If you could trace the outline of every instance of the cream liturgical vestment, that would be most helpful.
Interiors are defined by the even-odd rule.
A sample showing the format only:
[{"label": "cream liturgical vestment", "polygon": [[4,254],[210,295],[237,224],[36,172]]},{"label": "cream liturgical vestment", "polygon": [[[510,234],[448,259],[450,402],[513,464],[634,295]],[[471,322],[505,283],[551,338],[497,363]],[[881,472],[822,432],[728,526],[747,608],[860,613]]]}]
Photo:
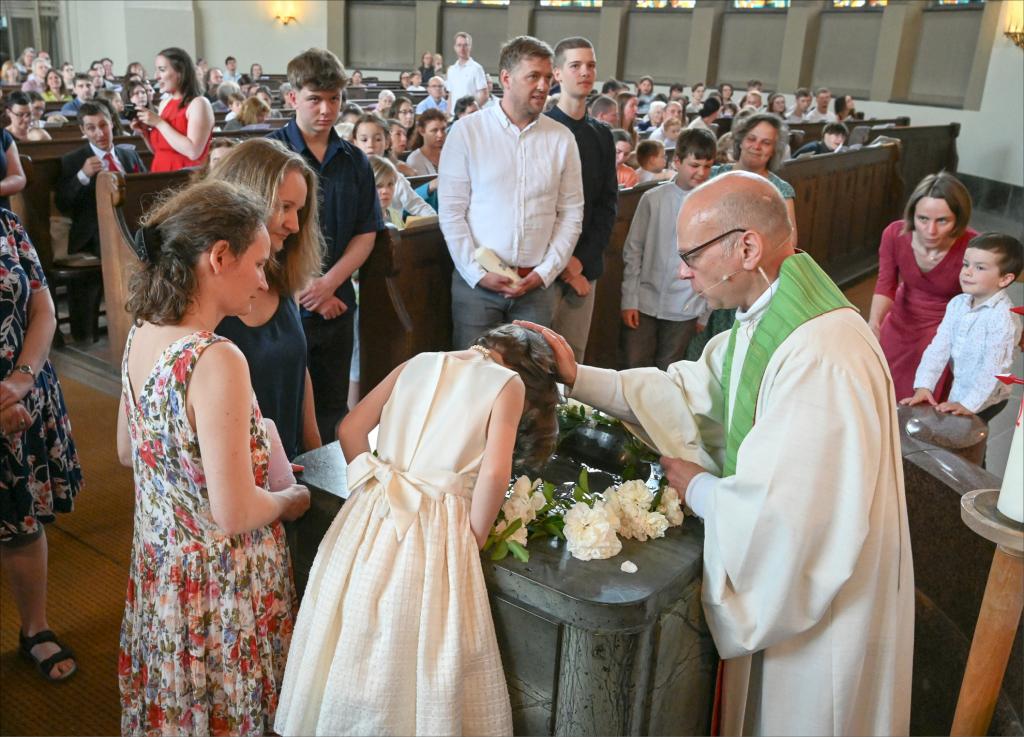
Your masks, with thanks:
[{"label": "cream liturgical vestment", "polygon": [[[908,734],[914,625],[914,585],[894,393],[885,358],[863,319],[851,308],[831,310],[800,324],[769,355],[753,407],[754,421],[735,452],[735,472],[722,478],[701,476],[694,483],[711,482],[705,519],[703,606],[724,667],[721,732],[725,734],[804,735],[903,735]],[[726,427],[733,416],[745,355],[779,285],[778,280],[747,313],[739,312],[730,376],[723,376],[730,333],[712,338],[699,361],[674,363],[666,373],[647,368],[621,372],[581,367],[571,396],[638,425],[637,432],[662,454],[694,461],[718,476],[726,466]]]},{"label": "cream liturgical vestment", "polygon": [[483,455],[491,409],[499,392],[516,373],[481,355],[463,359],[444,353],[427,353],[409,360],[381,414],[377,456],[365,453],[352,460],[347,469],[350,496],[323,539],[313,563],[291,644],[274,730],[283,735],[512,735],[511,709],[478,552],[469,517],[473,489]]}]

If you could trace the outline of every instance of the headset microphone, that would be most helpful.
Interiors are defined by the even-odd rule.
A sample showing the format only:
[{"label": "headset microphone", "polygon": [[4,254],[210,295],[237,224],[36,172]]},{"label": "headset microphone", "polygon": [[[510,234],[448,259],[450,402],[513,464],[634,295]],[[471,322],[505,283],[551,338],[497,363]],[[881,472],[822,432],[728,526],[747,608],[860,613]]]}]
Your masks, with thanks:
[{"label": "headset microphone", "polygon": [[725,275],[719,279],[720,280],[704,290],[697,292],[697,295],[702,297],[717,287],[730,280],[733,275],[740,273],[743,269],[740,269]]}]

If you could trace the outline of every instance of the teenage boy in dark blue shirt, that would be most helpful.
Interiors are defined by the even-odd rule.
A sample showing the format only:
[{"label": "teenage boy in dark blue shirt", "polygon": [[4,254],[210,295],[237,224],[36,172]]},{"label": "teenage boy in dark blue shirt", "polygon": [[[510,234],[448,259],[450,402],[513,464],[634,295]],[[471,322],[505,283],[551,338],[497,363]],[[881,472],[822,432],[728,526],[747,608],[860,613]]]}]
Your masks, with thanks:
[{"label": "teenage boy in dark blue shirt", "polygon": [[289,103],[296,111],[295,119],[269,136],[282,142],[303,156],[318,175],[321,229],[325,240],[323,275],[313,281],[299,296],[307,345],[307,357],[315,401],[318,427],[324,444],[336,440],[336,425],[347,412],[349,372],[353,348],[356,299],[351,275],[365,262],[373,248],[376,232],[384,228],[372,171],[365,154],[338,136],[334,129],[342,102],[342,93],[346,80],[344,68],[333,52],[312,47],[290,61],[287,68],[288,80],[293,89],[287,93]]}]

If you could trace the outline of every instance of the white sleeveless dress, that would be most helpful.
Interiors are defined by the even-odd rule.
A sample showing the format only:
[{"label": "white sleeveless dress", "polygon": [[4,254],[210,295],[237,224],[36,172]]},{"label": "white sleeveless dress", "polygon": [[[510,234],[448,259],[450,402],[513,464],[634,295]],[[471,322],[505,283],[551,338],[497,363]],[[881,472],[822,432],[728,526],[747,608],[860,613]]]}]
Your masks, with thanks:
[{"label": "white sleeveless dress", "polygon": [[511,711],[476,542],[469,525],[471,497],[485,447],[487,425],[495,398],[515,373],[481,355],[465,359],[441,352],[415,356],[404,368],[381,415],[377,457],[366,452],[352,461],[347,470],[351,495],[323,539],[311,570],[291,644],[274,730],[283,735],[340,734],[495,735],[512,733]]}]

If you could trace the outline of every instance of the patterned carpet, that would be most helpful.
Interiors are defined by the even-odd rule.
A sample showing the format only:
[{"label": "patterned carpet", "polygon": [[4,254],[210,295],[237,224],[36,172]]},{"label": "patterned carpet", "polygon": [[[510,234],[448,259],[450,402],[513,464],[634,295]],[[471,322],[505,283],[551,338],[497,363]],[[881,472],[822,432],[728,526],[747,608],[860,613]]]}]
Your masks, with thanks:
[{"label": "patterned carpet", "polygon": [[77,655],[79,672],[64,684],[48,684],[17,651],[19,618],[6,584],[0,587],[0,735],[114,735],[120,732],[120,712],[116,671],[116,653],[129,561],[133,507],[131,470],[120,466],[116,457],[116,399],[62,376],[62,383],[71,418],[73,435],[79,449],[86,485],[77,498],[75,511],[46,527],[49,543],[49,620],[51,628]]}]

